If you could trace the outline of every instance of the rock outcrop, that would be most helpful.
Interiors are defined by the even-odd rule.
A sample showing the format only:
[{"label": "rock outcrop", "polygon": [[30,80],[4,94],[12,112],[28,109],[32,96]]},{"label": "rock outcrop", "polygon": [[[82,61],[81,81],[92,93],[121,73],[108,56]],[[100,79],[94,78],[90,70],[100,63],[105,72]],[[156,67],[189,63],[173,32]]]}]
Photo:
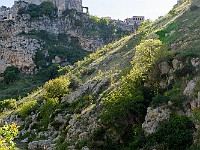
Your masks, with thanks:
[{"label": "rock outcrop", "polygon": [[159,125],[160,122],[169,118],[170,116],[170,108],[169,110],[168,106],[160,106],[162,107],[158,107],[154,109],[155,108],[149,107],[147,109],[147,114],[145,118],[145,122],[142,124],[142,128],[144,129],[146,135],[148,135],[154,133]]},{"label": "rock outcrop", "polygon": [[12,36],[4,40],[0,40],[0,67],[0,74],[4,72],[7,67],[11,66],[15,66],[19,68],[22,73],[29,73],[27,74],[33,73],[33,72],[35,68],[35,64],[33,60],[33,58],[37,50],[41,49],[43,43],[35,39],[28,39],[23,36]]}]

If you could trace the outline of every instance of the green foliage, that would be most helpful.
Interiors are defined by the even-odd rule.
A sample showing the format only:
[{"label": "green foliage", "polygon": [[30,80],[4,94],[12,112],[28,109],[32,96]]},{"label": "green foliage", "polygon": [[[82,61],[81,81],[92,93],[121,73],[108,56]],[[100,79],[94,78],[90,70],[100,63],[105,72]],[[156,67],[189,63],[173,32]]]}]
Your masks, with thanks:
[{"label": "green foliage", "polygon": [[169,97],[169,100],[172,102],[173,106],[173,107],[181,109],[183,106],[183,102],[184,102],[186,98],[183,94],[183,89],[180,83],[175,83],[172,89],[165,92],[164,95],[167,97]]},{"label": "green foliage", "polygon": [[151,104],[151,106],[155,108],[163,104],[167,104],[168,100],[169,102],[169,97],[158,94],[158,95],[153,98]]},{"label": "green foliage", "polygon": [[3,74],[4,80],[7,84],[10,83],[14,82],[17,78],[19,73],[19,71],[17,67],[11,66],[12,67],[7,67],[5,71],[4,72],[4,76]]},{"label": "green foliage", "polygon": [[40,10],[41,14],[43,14],[47,16],[52,17],[54,16],[57,10],[58,9],[54,7],[56,6],[51,2],[49,1],[45,1],[41,3],[40,6]]},{"label": "green foliage", "polygon": [[0,150],[5,150],[14,149],[15,143],[13,141],[15,136],[17,136],[18,132],[18,128],[16,124],[14,124],[14,123],[10,125],[6,123],[3,127],[0,127]]},{"label": "green foliage", "polygon": [[70,104],[70,108],[68,109],[70,109],[72,113],[77,114],[81,114],[81,111],[85,108],[92,104],[93,104],[95,99],[94,98],[91,94],[87,94],[83,96]]},{"label": "green foliage", "polygon": [[[76,37],[71,37],[68,35],[64,33],[61,33],[57,35],[46,32],[48,31],[40,30],[33,30],[27,34],[22,34],[25,36],[29,38],[40,39],[44,41],[45,41],[44,48],[43,50],[38,50],[35,55],[34,60],[34,61],[39,69],[39,67],[45,68],[49,66],[46,64],[52,64],[52,59],[56,58],[55,57],[55,56],[59,56],[61,59],[66,60],[71,64],[72,64],[82,59],[87,55],[91,53],[80,48],[78,40]],[[48,56],[45,56],[45,54],[48,50]]]},{"label": "green foliage", "polygon": [[48,16],[51,18],[55,17],[57,14],[57,9],[52,2],[48,1],[46,1],[42,2],[40,5],[30,4],[28,6],[28,7],[21,8],[18,10],[18,14],[20,15],[25,14],[29,14],[32,20],[36,19],[43,16],[43,15]]},{"label": "green foliage", "polygon": [[[151,135],[154,141],[158,144],[160,144],[164,146],[164,149],[168,149],[173,150],[182,149],[184,150],[192,145],[193,141],[193,124],[191,120],[188,117],[184,116],[178,116],[177,115],[170,117],[169,120],[164,121],[159,125],[158,129],[155,133]],[[155,144],[154,142],[153,144]]]},{"label": "green foliage", "polygon": [[130,34],[130,32],[126,31],[128,32],[123,31],[114,23],[109,22],[109,20],[104,18],[99,18],[95,16],[90,16],[90,20],[89,21],[90,25],[88,29],[88,27],[84,27],[83,30],[85,35],[99,35],[103,40],[105,44],[107,44],[111,42],[115,39],[117,39],[121,38],[126,35]]},{"label": "green foliage", "polygon": [[177,14],[176,9],[173,9],[169,11],[169,14],[173,16],[173,15]]},{"label": "green foliage", "polygon": [[43,126],[47,126],[49,124],[50,120],[50,114],[52,114],[55,110],[56,107],[59,103],[59,99],[57,98],[47,98],[47,99],[42,107],[41,106],[39,110],[41,119],[41,123]]},{"label": "green foliage", "polygon": [[[141,123],[146,113],[146,109],[148,105],[148,99],[144,98],[148,96],[144,96],[143,89],[144,80],[147,78],[147,74],[151,69],[154,65],[161,57],[160,53],[162,43],[158,40],[149,39],[141,42],[136,48],[134,59],[132,63],[133,67],[130,72],[127,76],[122,78],[122,82],[119,88],[111,92],[110,92],[109,96],[104,99],[103,103],[106,110],[102,114],[102,120],[106,125],[115,130],[120,136],[124,142],[128,140],[126,139],[132,138],[132,128],[133,124],[136,125]],[[126,144],[129,145],[129,142]],[[137,142],[135,144],[133,143],[134,146]]]},{"label": "green foliage", "polygon": [[174,22],[173,22],[168,25],[167,26],[167,27],[156,32],[156,33],[159,37],[160,40],[164,43],[170,43],[168,42],[172,41],[176,39],[168,39],[171,38],[166,36],[169,34],[171,33],[169,32],[176,31],[178,29],[178,25]]},{"label": "green foliage", "polygon": [[72,74],[73,75],[70,75],[69,79],[70,81],[69,88],[74,90],[79,87],[82,83],[82,81],[76,76]]},{"label": "green foliage", "polygon": [[35,74],[31,75],[20,75],[16,81],[11,84],[5,84],[4,82],[0,82],[0,100],[11,99],[9,98],[18,99],[19,97],[23,97],[28,95],[27,94],[41,86],[47,81],[49,80],[48,76],[45,74],[47,73],[45,69],[41,70],[39,70],[39,72]]},{"label": "green foliage", "polygon": [[66,78],[63,76],[60,77],[52,80],[51,80],[45,83],[44,88],[46,92],[46,96],[49,98],[60,98],[69,92],[69,88],[68,87],[70,83],[70,81]]},{"label": "green foliage", "polygon": [[68,17],[73,18],[77,12],[76,11],[75,9],[67,9],[61,13],[63,14],[61,15],[66,16],[70,16]]},{"label": "green foliage", "polygon": [[52,79],[58,76],[58,71],[60,68],[59,64],[52,64],[47,70],[47,74],[49,77],[49,79]]},{"label": "green foliage", "polygon": [[18,113],[20,113],[18,114],[25,118],[26,117],[30,115],[32,111],[33,113],[38,107],[37,102],[35,99],[34,101],[24,102],[26,103],[22,104],[21,108]]},{"label": "green foliage", "polygon": [[195,73],[195,67],[192,66],[192,64],[186,64],[183,68],[177,69],[174,73],[177,78],[183,77],[189,75],[191,75]]},{"label": "green foliage", "polygon": [[133,62],[132,61],[133,67],[133,68],[131,72],[137,75],[137,77],[135,78],[141,77],[145,77],[147,72],[157,61],[163,57],[161,51],[162,42],[160,40],[148,39],[150,40],[141,41],[140,45],[137,46]]},{"label": "green foliage", "polygon": [[15,99],[5,99],[7,100],[0,101],[0,112],[3,112],[4,110],[8,110],[17,108],[17,104]]},{"label": "green foliage", "polygon": [[191,7],[190,5],[190,11],[195,11],[200,8],[196,5],[192,5]]}]

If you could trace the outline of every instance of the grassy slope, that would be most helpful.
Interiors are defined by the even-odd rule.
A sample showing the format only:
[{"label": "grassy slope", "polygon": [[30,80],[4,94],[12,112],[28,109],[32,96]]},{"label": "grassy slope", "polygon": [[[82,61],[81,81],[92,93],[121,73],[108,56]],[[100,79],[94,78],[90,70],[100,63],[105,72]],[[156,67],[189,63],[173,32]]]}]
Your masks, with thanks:
[{"label": "grassy slope", "polygon": [[[130,71],[131,67],[130,61],[131,61],[134,55],[135,50],[135,46],[138,45],[141,39],[140,34],[136,35],[133,35],[122,39],[112,44],[105,46],[102,50],[98,50],[96,53],[92,54],[88,57],[83,60],[76,63],[71,71],[74,75],[78,76],[84,83],[88,82],[89,80],[103,78],[107,77],[110,78],[114,76],[115,83],[117,83],[121,77],[126,75]],[[199,52],[200,48],[198,43],[199,43],[199,28],[200,17],[198,16],[200,9],[193,11],[189,11],[191,10],[186,11],[190,4],[189,3],[181,5],[177,8],[175,8],[179,15],[173,14],[174,15],[169,14],[166,16],[156,21],[153,26],[153,32],[159,31],[160,29],[167,30],[167,33],[171,33],[169,32],[174,31],[176,32],[165,37],[163,41],[165,46],[175,54],[174,57],[186,57],[190,55],[194,55],[199,56]],[[41,89],[34,92],[27,97],[23,98],[22,100],[18,101],[18,105],[25,102],[37,99],[39,100],[43,94]],[[182,44],[171,47],[170,45],[174,43],[179,43],[179,41],[182,41]],[[8,111],[1,114],[0,119],[7,114],[13,111]],[[195,4],[199,4],[199,0],[197,0],[192,3]],[[176,24],[171,29],[170,25],[172,24]]]}]

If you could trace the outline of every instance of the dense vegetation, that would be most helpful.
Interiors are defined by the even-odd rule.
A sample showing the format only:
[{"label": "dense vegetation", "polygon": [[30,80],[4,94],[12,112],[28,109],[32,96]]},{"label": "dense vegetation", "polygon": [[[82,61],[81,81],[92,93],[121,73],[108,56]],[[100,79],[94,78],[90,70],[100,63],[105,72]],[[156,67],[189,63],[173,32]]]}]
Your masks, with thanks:
[{"label": "dense vegetation", "polygon": [[29,14],[31,18],[31,20],[38,19],[38,18],[44,16],[42,15],[47,16],[49,16],[51,18],[55,17],[54,18],[57,16],[57,11],[58,11],[57,9],[52,2],[48,1],[46,1],[42,2],[40,5],[30,4],[27,6],[29,7],[24,7],[19,9],[18,12],[19,15],[25,14]]},{"label": "dense vegetation", "polygon": [[[186,108],[193,99],[197,99],[200,85],[198,72],[199,66],[195,68],[192,64],[191,58],[199,58],[199,51],[197,43],[199,40],[199,35],[195,32],[190,32],[199,29],[199,9],[195,2],[191,7],[189,1],[182,1],[184,2],[172,9],[167,16],[161,18],[152,24],[149,22],[144,23],[136,33],[130,36],[125,37],[115,43],[107,45],[86,57],[81,61],[76,62],[72,67],[60,68],[55,64],[46,70],[49,76],[44,86],[33,92],[26,97],[17,101],[13,99],[8,99],[0,102],[0,107],[1,117],[12,111],[28,122],[20,128],[28,129],[31,122],[31,114],[38,114],[37,121],[30,129],[34,129],[35,133],[26,134],[19,138],[24,139],[29,137],[29,141],[47,139],[47,137],[41,137],[37,139],[37,133],[48,130],[48,126],[52,126],[53,130],[58,130],[63,124],[54,118],[59,114],[72,115],[73,119],[65,117],[66,123],[62,129],[59,140],[57,144],[58,149],[63,150],[72,145],[77,149],[81,149],[85,146],[97,150],[128,150],[147,149],[176,150],[180,149],[187,150],[199,150],[200,132],[198,126],[200,122],[199,106],[191,110],[192,115],[188,115]],[[151,134],[147,134],[142,127],[142,123],[144,122],[148,107],[157,108],[165,105],[170,112],[169,118],[165,119],[158,123],[158,126],[155,132]],[[109,25],[108,20],[91,17],[92,22],[96,24],[85,33],[102,34],[104,40],[108,41],[114,37],[116,33],[113,29],[107,30],[108,26],[114,27],[114,24]],[[79,141],[78,137],[82,126],[90,127],[86,120],[93,117],[97,120],[97,125],[94,131],[90,134],[89,138]],[[36,36],[42,38],[50,45],[54,41],[50,34],[40,31],[33,31],[33,33],[25,36]],[[71,122],[77,122],[75,126],[81,126],[77,132],[73,129],[73,133],[79,134],[75,138],[70,141],[65,141],[69,134],[68,130],[72,129]],[[183,94],[187,83],[193,79],[197,81],[193,92],[188,95]],[[48,60],[42,57],[43,52],[37,54],[35,60],[38,66],[47,67],[41,64],[41,59],[45,65]],[[15,75],[18,79],[18,73],[16,69],[11,67],[6,71],[5,76]],[[162,73],[161,64],[163,62],[169,64],[169,71]],[[53,58],[56,54],[65,55],[66,51],[57,51],[57,54],[50,50],[49,57]],[[66,35],[58,35],[56,40],[60,38],[59,42],[68,42],[64,40]],[[69,16],[74,11],[66,11],[63,15]],[[178,64],[176,68],[174,67],[173,60],[177,60]],[[94,27],[102,27],[94,33]],[[171,76],[173,77],[173,82],[168,81]],[[5,84],[13,84],[16,82],[12,81]],[[104,33],[109,31],[109,37]],[[105,81],[101,88],[99,84]],[[165,86],[160,85],[165,82]],[[194,139],[197,141],[195,144]]]},{"label": "dense vegetation", "polygon": [[15,136],[18,134],[18,126],[17,128],[16,124],[12,123],[14,124],[8,125],[10,124],[6,124],[2,127],[0,127],[0,150],[4,150],[13,149],[15,148],[15,145],[13,141]]}]

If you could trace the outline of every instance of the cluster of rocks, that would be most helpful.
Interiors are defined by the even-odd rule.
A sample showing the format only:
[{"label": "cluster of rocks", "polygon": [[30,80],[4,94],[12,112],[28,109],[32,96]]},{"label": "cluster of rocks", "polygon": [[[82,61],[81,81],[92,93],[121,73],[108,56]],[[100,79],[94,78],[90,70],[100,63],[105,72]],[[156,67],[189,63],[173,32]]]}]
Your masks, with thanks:
[{"label": "cluster of rocks", "polygon": [[[198,59],[200,58],[193,58],[189,60],[188,60],[185,62],[183,62],[177,59],[173,59],[172,61],[164,61],[159,64],[159,67],[160,75],[167,75],[167,76],[166,80],[162,80],[160,83],[160,87],[165,88],[173,83],[174,79],[173,73],[184,68],[184,66],[188,65],[189,67],[190,63],[193,68],[194,66],[194,71],[198,71],[199,67],[200,60]],[[188,74],[190,73],[192,72],[188,72]]]},{"label": "cluster of rocks", "polygon": [[142,124],[142,128],[143,128],[146,135],[148,135],[154,133],[159,125],[160,122],[169,118],[170,116],[170,110],[167,105],[159,107],[158,107],[154,109],[155,108],[149,107],[147,109],[147,114],[145,118],[145,122]]},{"label": "cluster of rocks", "polygon": [[[56,125],[49,123],[47,129],[43,131],[38,131],[37,127],[40,122],[39,116],[39,112],[37,111],[33,113],[24,119],[21,118],[17,115],[12,115],[3,119],[1,123],[4,124],[5,122],[10,123],[14,122],[23,129],[19,131],[17,138],[18,139],[23,137],[25,139],[21,139],[20,142],[27,144],[30,150],[41,149],[53,150],[56,149],[56,144],[61,137],[61,133],[67,129],[67,133],[65,136],[65,142],[69,143],[68,150],[74,150],[76,145],[77,144],[82,141],[87,140],[91,137],[92,134],[98,126],[99,122],[98,117],[98,112],[100,109],[100,105],[98,99],[94,104],[87,106],[81,110],[80,114],[69,114],[65,111],[63,111],[54,116],[53,121]],[[75,102],[80,97],[88,93],[86,92],[91,91],[93,95],[97,95],[101,91],[103,87],[107,86],[110,80],[106,78],[106,79],[100,81],[96,80],[90,81],[84,84],[78,88],[74,92],[63,98],[62,104]],[[30,141],[31,134],[36,136],[34,141]],[[89,150],[89,147],[83,146],[82,150]]]},{"label": "cluster of rocks", "polygon": [[[148,135],[154,133],[162,120],[165,120],[169,118],[170,116],[170,110],[169,108],[172,104],[169,100],[168,105],[164,105],[156,108],[148,107],[147,112],[147,114],[145,118],[145,122],[142,125],[146,135]],[[173,74],[176,70],[181,69],[187,64],[185,63],[190,63],[193,68],[194,66],[194,70],[198,71],[200,62],[199,58],[193,58],[184,63],[177,59],[173,59],[171,62],[167,61],[164,61],[159,64],[159,70],[161,75],[167,75],[167,77],[165,81],[163,79],[160,83],[160,86],[164,88],[165,88],[172,83],[174,79]],[[183,93],[187,98],[187,99],[183,104],[184,108],[184,112],[182,111],[177,112],[181,115],[184,114],[191,117],[192,115],[193,117],[193,110],[200,108],[200,92],[198,92],[198,98],[195,98],[193,97],[195,88],[197,83],[196,82],[200,79],[194,79],[190,81],[189,81]]]}]

